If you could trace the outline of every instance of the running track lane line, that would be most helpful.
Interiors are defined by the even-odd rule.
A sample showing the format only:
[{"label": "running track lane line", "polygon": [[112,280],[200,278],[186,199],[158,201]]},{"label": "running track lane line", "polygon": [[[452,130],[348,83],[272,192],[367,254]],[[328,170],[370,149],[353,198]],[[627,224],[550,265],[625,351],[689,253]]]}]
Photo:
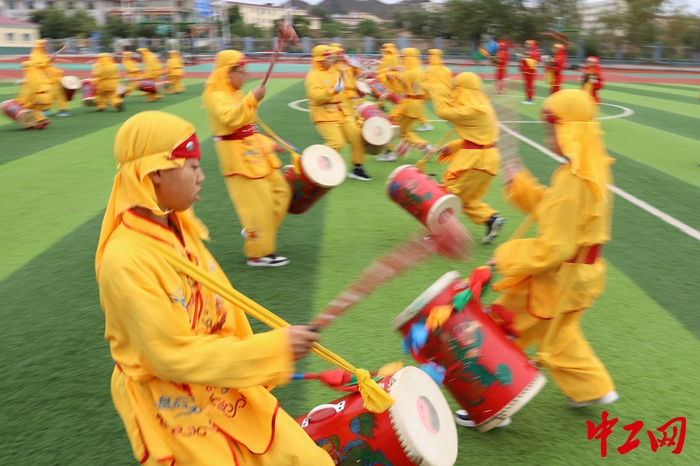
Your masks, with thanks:
[{"label": "running track lane line", "polygon": [[[678,229],[695,239],[700,241],[700,231],[696,230],[680,221],[621,189],[613,185],[607,185],[612,192],[660,219],[670,225]],[[499,127],[504,131],[508,133],[553,159],[563,164],[566,160],[545,147],[509,128],[505,125],[499,122]]]}]

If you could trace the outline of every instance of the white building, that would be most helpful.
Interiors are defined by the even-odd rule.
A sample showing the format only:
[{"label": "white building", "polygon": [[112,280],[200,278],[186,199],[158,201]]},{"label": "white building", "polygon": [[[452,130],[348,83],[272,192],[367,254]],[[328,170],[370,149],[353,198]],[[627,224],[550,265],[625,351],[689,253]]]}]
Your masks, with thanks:
[{"label": "white building", "polygon": [[579,9],[581,20],[581,24],[583,32],[592,32],[597,31],[602,33],[605,29],[605,24],[600,21],[601,17],[621,12],[626,6],[624,0],[599,0],[580,4]]},{"label": "white building", "polygon": [[0,16],[0,53],[5,54],[21,54],[28,53],[36,40],[40,39],[40,25],[17,19]]},{"label": "white building", "polygon": [[432,13],[441,11],[445,7],[445,3],[429,2],[424,2],[420,4],[420,8],[425,11]]},{"label": "white building", "polygon": [[376,23],[382,23],[387,21],[378,17],[368,13],[357,11],[351,11],[346,15],[332,14],[331,17],[332,20],[337,21],[341,23],[345,26],[350,28],[354,28],[358,26],[362,21],[366,20],[370,20]]},{"label": "white building", "polygon": [[[309,17],[307,10],[295,8],[290,10],[284,8],[284,6],[277,6],[269,4],[262,5],[233,1],[227,1],[228,6],[237,6],[240,14],[245,24],[252,24],[262,28],[269,28],[273,26],[276,21],[283,19],[288,11],[291,16],[297,16],[308,17],[312,23],[314,19],[319,22],[318,29],[320,29],[320,18],[313,17]],[[313,29],[315,24],[311,24],[311,29]]]}]

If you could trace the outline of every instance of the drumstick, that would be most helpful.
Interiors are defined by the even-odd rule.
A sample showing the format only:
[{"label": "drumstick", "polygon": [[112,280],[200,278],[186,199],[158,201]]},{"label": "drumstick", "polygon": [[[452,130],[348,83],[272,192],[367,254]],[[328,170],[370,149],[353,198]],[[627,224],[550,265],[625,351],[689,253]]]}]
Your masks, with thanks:
[{"label": "drumstick", "polygon": [[65,43],[63,46],[50,57],[49,61],[51,61],[61,52],[68,46],[68,43]]},{"label": "drumstick", "polygon": [[445,222],[437,227],[430,237],[414,236],[377,259],[366,269],[344,290],[322,310],[320,314],[313,319],[310,325],[317,330],[325,328],[340,315],[347,311],[381,284],[437,253],[456,260],[466,260],[470,257],[473,243],[470,235],[464,226],[453,216],[449,216]]},{"label": "drumstick", "polygon": [[456,130],[455,130],[454,126],[450,131],[443,136],[434,147],[433,150],[427,151],[425,155],[414,164],[422,172],[420,173],[425,173],[425,167],[427,163],[432,156],[439,151],[439,149]]}]

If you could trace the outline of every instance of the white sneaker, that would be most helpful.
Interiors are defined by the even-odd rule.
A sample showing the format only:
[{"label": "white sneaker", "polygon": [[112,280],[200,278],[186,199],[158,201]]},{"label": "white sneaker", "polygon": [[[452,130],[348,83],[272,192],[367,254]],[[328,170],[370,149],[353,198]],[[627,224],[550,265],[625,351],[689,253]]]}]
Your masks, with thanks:
[{"label": "white sneaker", "polygon": [[434,127],[431,125],[427,123],[424,124],[416,128],[416,131],[421,132],[430,131],[434,130]]},{"label": "white sneaker", "polygon": [[601,397],[600,398],[588,401],[578,402],[568,399],[568,403],[570,407],[575,408],[579,408],[591,405],[602,405],[609,404],[617,400],[619,396],[615,390],[612,391]]},{"label": "white sneaker", "polygon": [[286,265],[290,262],[288,258],[279,255],[271,254],[266,256],[258,258],[252,258],[247,261],[247,265],[257,267],[277,267]]},{"label": "white sneaker", "polygon": [[[465,427],[476,427],[476,423],[470,418],[466,410],[457,410],[454,417],[456,424]],[[499,424],[495,427],[504,427],[509,425],[512,423],[512,419],[510,417],[505,419]]]},{"label": "white sneaker", "polygon": [[397,156],[393,153],[391,152],[387,152],[376,157],[376,160],[382,162],[388,162],[395,161],[397,160]]},{"label": "white sneaker", "polygon": [[521,104],[529,105],[533,105],[534,103],[532,101],[528,100],[524,101],[522,101]]}]

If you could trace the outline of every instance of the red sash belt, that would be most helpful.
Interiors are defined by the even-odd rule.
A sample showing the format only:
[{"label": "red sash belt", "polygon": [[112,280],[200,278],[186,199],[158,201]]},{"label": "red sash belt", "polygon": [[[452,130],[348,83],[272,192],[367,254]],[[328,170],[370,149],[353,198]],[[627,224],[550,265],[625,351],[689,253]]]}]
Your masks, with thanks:
[{"label": "red sash belt", "polygon": [[405,97],[409,99],[418,100],[423,100],[423,96],[419,95],[406,95]]},{"label": "red sash belt", "polygon": [[495,146],[494,144],[484,145],[477,144],[471,141],[464,139],[463,138],[462,149],[478,150],[494,148]]},{"label": "red sash belt", "polygon": [[258,132],[255,127],[251,123],[238,129],[232,133],[227,135],[222,136],[218,136],[213,139],[216,141],[225,141],[242,140]]},{"label": "red sash belt", "polygon": [[597,258],[602,256],[602,244],[597,244],[589,247],[587,252],[584,254],[577,254],[565,262],[573,263],[594,264]]}]

